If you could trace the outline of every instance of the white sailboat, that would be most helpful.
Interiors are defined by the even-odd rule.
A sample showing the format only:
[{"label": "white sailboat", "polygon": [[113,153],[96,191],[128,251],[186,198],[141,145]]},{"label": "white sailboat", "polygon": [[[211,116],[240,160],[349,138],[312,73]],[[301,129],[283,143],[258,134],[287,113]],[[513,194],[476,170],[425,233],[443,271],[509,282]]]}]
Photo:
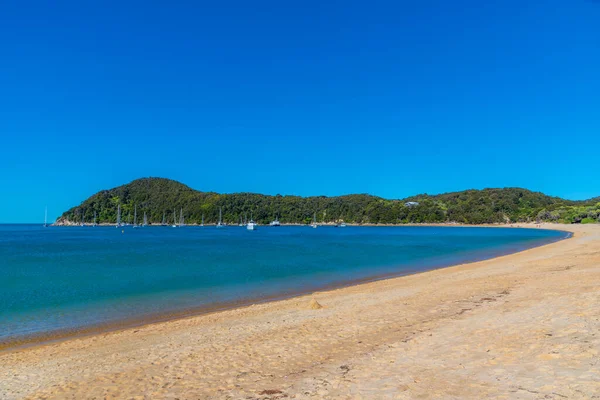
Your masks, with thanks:
[{"label": "white sailboat", "polygon": [[83,227],[84,225],[84,210],[82,210],[81,217],[81,221],[80,226]]},{"label": "white sailboat", "polygon": [[257,229],[257,223],[254,222],[251,213],[251,218],[247,225],[246,226],[247,230],[251,230],[252,231]]},{"label": "white sailboat", "polygon": [[166,212],[163,212],[163,217],[161,225],[164,226],[166,225]]},{"label": "white sailboat", "polygon": [[183,211],[181,207],[180,214],[180,218],[179,225],[180,227],[184,226],[184,220]]},{"label": "white sailboat", "polygon": [[203,227],[204,225],[204,212],[202,215],[201,225],[199,225]]},{"label": "white sailboat", "polygon": [[148,225],[146,212],[144,212],[144,216],[143,225],[144,227]]},{"label": "white sailboat", "polygon": [[97,226],[96,219],[96,211],[94,211],[93,225],[91,226],[95,227]]},{"label": "white sailboat", "polygon": [[47,227],[47,207],[46,205],[45,210],[44,225],[42,226]]},{"label": "white sailboat", "polygon": [[137,205],[134,205],[134,215],[133,228],[139,228],[139,226],[137,224]]},{"label": "white sailboat", "polygon": [[173,223],[172,227],[175,228],[177,227],[176,220],[176,212],[174,209],[173,214]]},{"label": "white sailboat", "polygon": [[118,208],[117,215],[116,228],[120,227],[121,223],[121,208],[119,203]]},{"label": "white sailboat", "polygon": [[310,225],[310,227],[315,228],[319,227],[318,226],[316,220],[316,212],[315,212],[313,217],[313,221]]},{"label": "white sailboat", "polygon": [[219,220],[216,226],[216,228],[224,228],[225,226],[222,222],[222,207],[220,207],[219,214]]},{"label": "white sailboat", "polygon": [[244,225],[243,220],[242,222],[242,217],[240,214],[240,221],[238,226],[243,227]]},{"label": "white sailboat", "polygon": [[270,222],[270,226],[275,227],[279,227],[281,225],[279,220],[278,219],[277,215],[274,220]]}]

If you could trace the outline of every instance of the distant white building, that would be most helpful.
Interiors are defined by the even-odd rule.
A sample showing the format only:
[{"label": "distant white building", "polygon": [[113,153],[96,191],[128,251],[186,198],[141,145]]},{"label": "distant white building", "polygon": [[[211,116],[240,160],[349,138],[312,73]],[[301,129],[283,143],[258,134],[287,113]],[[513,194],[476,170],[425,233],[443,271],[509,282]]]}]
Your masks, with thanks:
[{"label": "distant white building", "polygon": [[406,201],[405,206],[410,207],[418,206],[419,204],[418,202],[410,201],[412,202],[407,202]]}]

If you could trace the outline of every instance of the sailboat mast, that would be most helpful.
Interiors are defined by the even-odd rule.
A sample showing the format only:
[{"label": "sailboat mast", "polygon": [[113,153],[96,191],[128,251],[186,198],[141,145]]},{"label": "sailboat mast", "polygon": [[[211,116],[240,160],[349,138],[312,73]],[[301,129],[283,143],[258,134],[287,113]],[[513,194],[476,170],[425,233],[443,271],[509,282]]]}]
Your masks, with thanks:
[{"label": "sailboat mast", "polygon": [[180,212],[180,218],[179,225],[182,226],[183,226],[184,219],[183,218],[183,212],[181,207]]},{"label": "sailboat mast", "polygon": [[118,207],[117,216],[117,227],[120,226],[121,222],[121,208],[119,203]]},{"label": "sailboat mast", "polygon": [[93,225],[96,226],[96,212],[94,209],[94,214]]},{"label": "sailboat mast", "polygon": [[137,223],[137,205],[134,205],[134,218],[133,225],[135,226],[137,225],[136,221]]}]

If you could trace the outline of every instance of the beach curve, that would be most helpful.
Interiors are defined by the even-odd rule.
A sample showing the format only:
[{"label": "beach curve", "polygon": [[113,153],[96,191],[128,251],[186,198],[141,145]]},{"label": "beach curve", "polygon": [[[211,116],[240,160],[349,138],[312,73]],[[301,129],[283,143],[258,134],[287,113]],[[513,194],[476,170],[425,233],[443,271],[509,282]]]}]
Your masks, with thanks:
[{"label": "beach curve", "polygon": [[[548,225],[542,227],[573,232],[574,238],[489,260],[231,310],[11,351],[0,355],[0,398],[130,398],[136,396],[151,398],[177,397],[182,398],[402,398],[429,397],[492,398],[534,398],[538,396],[589,398],[600,392],[598,353],[600,348],[598,295],[595,290],[600,282],[600,227],[596,225]],[[323,308],[310,307],[313,297]]]}]

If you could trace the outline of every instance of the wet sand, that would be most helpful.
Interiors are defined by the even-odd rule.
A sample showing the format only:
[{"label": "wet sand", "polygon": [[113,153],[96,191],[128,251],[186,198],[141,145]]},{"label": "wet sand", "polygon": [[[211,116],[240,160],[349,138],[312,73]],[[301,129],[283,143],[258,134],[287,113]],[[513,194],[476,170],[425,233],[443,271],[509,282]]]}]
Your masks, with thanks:
[{"label": "wet sand", "polygon": [[[571,239],[495,259],[237,309],[85,337],[0,354],[0,398],[178,398],[182,399],[213,398],[249,399],[308,398],[474,398],[600,398],[600,225],[551,225],[547,227],[575,232]],[[324,308],[313,307],[315,298]]]}]

